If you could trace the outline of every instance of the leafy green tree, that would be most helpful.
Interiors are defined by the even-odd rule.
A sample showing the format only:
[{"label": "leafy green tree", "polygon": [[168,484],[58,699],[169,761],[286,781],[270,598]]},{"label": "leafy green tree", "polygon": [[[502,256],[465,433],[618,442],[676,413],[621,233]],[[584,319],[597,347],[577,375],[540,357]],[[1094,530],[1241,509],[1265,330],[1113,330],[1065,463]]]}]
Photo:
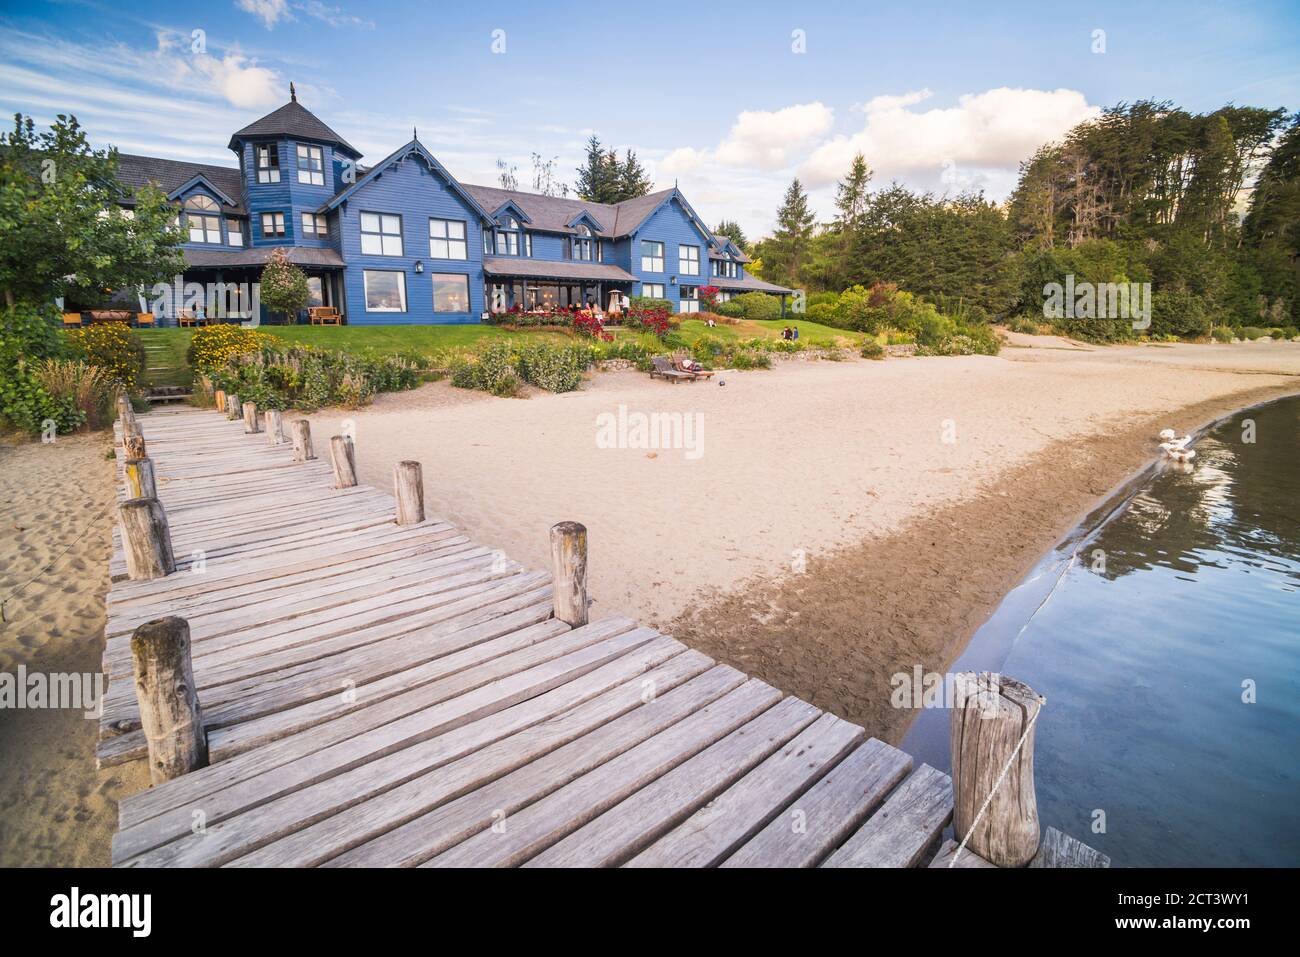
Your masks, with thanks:
[{"label": "leafy green tree", "polygon": [[810,255],[815,223],[815,217],[808,205],[808,198],[799,179],[795,178],[787,189],[777,213],[777,228],[762,252],[767,275],[796,285],[800,280],[801,270]]},{"label": "leafy green tree", "polygon": [[[1274,301],[1282,298],[1291,317],[1291,324],[1300,324],[1300,113],[1296,115],[1273,150],[1255,186],[1243,228],[1243,239],[1259,284],[1256,296],[1265,295]],[[1244,290],[1239,294],[1245,298],[1250,294]]]},{"label": "leafy green tree", "polygon": [[276,248],[262,272],[260,290],[260,300],[272,314],[282,314],[289,323],[305,308],[309,300],[309,289],[306,274],[290,261],[284,248]]},{"label": "leafy green tree", "polygon": [[0,135],[0,271],[0,287],[5,305],[47,303],[64,296],[85,304],[98,304],[118,290],[167,280],[184,270],[180,233],[172,227],[176,212],[157,189],[148,185],[135,192],[133,213],[123,213],[120,203],[127,198],[116,177],[117,151],[93,151],[75,117],[59,115],[49,130],[38,134],[32,120],[16,114],[13,132]]}]

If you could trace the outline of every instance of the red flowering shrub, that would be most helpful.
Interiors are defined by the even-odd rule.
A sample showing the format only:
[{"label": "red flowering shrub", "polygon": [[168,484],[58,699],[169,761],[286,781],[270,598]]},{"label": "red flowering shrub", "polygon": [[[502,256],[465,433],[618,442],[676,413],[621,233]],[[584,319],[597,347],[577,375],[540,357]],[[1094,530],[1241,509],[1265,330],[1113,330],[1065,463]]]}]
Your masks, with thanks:
[{"label": "red flowering shrub", "polygon": [[701,303],[702,310],[708,312],[716,312],[719,304],[718,297],[720,291],[718,287],[710,285],[702,286],[698,291],[698,296]]},{"label": "red flowering shrub", "polygon": [[628,325],[634,328],[643,329],[652,333],[661,338],[665,336],[673,325],[671,309],[665,305],[658,304],[650,305],[633,301],[628,312]]},{"label": "red flowering shrub", "polygon": [[603,322],[598,316],[577,311],[572,314],[571,320],[574,329],[581,335],[608,342],[613,341],[614,337],[604,331]]}]

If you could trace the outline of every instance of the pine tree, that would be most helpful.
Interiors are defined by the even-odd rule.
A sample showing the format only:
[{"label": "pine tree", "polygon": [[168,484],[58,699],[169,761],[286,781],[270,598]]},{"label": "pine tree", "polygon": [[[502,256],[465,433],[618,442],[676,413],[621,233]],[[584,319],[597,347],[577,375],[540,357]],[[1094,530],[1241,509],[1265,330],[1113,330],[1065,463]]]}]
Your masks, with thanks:
[{"label": "pine tree", "polygon": [[603,148],[597,136],[593,134],[587,142],[585,165],[576,169],[578,176],[575,186],[576,195],[581,199],[590,202],[606,202],[605,198],[610,192],[610,169],[609,156]]},{"label": "pine tree", "polygon": [[629,149],[625,154],[625,158],[619,173],[620,188],[617,202],[640,197],[648,194],[653,188],[653,183],[644,169],[639,162],[635,153]]},{"label": "pine tree", "polygon": [[795,178],[786,192],[777,214],[777,227],[773,239],[776,255],[775,260],[769,259],[769,271],[791,282],[796,282],[809,250],[814,229],[815,217],[808,205],[808,198],[798,178]]},{"label": "pine tree", "polygon": [[717,236],[730,238],[743,252],[747,247],[747,240],[743,231],[739,224],[733,221],[727,220],[720,222],[714,232]]},{"label": "pine tree", "polygon": [[867,187],[872,177],[872,172],[861,152],[854,157],[847,177],[837,185],[835,204],[839,212],[837,224],[842,231],[853,232],[860,228],[865,213],[869,202]]}]

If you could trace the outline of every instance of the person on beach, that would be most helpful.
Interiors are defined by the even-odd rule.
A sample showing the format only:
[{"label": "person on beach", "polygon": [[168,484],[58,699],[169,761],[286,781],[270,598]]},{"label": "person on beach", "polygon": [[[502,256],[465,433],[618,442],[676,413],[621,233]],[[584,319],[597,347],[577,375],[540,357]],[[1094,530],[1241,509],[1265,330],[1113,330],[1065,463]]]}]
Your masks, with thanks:
[{"label": "person on beach", "polygon": [[796,324],[792,330],[792,341],[797,341],[799,338],[799,330]]}]

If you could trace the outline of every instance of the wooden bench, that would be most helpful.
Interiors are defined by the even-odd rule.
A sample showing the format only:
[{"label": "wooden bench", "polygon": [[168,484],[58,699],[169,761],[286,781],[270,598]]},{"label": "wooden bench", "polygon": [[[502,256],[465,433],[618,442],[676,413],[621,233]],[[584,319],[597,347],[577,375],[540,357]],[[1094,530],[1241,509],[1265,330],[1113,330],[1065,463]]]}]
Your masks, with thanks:
[{"label": "wooden bench", "polygon": [[151,312],[138,312],[136,315],[136,323],[137,327],[145,326],[156,327],[156,316]]},{"label": "wooden bench", "polygon": [[310,325],[340,325],[342,320],[336,307],[317,306],[308,308]]},{"label": "wooden bench", "polygon": [[78,312],[64,312],[62,318],[64,327],[80,327],[82,324],[82,314]]},{"label": "wooden bench", "polygon": [[185,310],[181,310],[178,314],[178,325],[182,327],[199,326],[204,326],[209,321],[205,318],[199,318],[193,311]]}]

